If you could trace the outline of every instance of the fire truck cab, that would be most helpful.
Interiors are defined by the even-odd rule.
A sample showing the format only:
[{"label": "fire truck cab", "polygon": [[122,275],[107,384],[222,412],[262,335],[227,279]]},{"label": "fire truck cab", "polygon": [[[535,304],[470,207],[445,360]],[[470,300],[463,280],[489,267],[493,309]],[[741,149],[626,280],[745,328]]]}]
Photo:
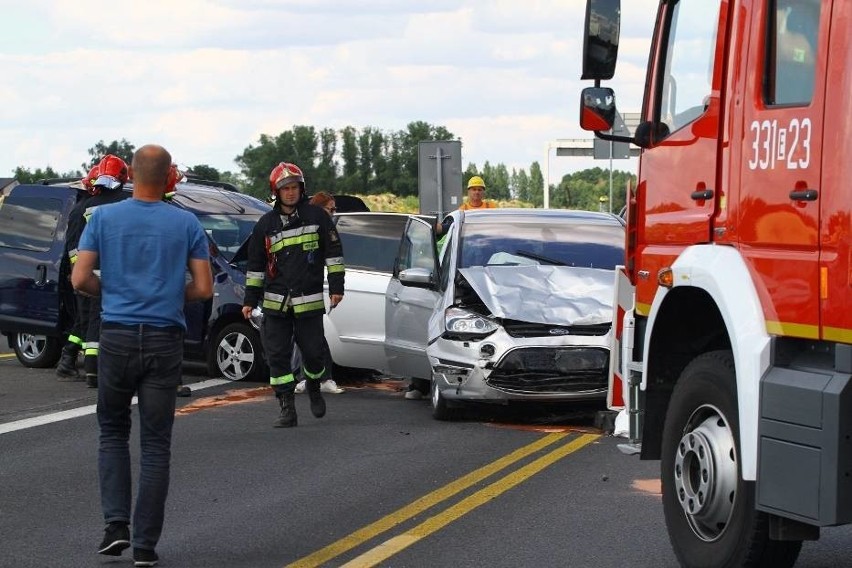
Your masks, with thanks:
[{"label": "fire truck cab", "polygon": [[642,459],[660,459],[664,512],[672,546],[683,566],[793,566],[803,541],[817,539],[821,528],[852,523],[852,159],[852,111],[852,3],[845,0],[660,0],[656,18],[639,125],[631,138],[608,135],[615,115],[615,92],[600,83],[614,76],[620,29],[620,0],[588,0],[582,78],[595,81],[581,95],[580,124],[601,138],[632,142],[641,148],[637,188],[628,195],[626,259],[617,281],[610,399],[612,408],[624,408],[630,418],[630,437]]}]

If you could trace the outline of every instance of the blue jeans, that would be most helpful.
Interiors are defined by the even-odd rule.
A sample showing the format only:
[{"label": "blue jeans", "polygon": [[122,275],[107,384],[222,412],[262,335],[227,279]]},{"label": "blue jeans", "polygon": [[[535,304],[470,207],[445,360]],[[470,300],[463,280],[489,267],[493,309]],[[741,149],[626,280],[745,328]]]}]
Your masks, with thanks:
[{"label": "blue jeans", "polygon": [[154,550],[161,535],[169,483],[171,437],[176,405],[176,387],[180,384],[183,349],[183,331],[180,327],[128,326],[103,322],[99,340],[97,417],[100,429],[99,459],[98,463],[102,510],[106,522],[130,522],[132,485],[129,441],[131,426],[131,401],[134,394],[138,395],[141,459],[138,489],[132,520],[132,545],[137,548]]}]

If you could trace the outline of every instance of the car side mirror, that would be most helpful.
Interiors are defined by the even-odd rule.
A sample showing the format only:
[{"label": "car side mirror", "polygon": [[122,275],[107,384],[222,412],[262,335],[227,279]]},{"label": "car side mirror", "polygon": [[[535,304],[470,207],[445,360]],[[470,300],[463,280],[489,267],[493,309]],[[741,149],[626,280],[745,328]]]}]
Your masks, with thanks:
[{"label": "car side mirror", "polygon": [[589,131],[607,131],[611,130],[615,121],[616,112],[615,97],[613,89],[602,87],[587,87],[582,90],[581,94],[580,125],[582,129]]},{"label": "car side mirror", "polygon": [[402,285],[412,287],[431,289],[435,289],[432,271],[425,268],[414,267],[403,270],[399,273],[399,279]]}]

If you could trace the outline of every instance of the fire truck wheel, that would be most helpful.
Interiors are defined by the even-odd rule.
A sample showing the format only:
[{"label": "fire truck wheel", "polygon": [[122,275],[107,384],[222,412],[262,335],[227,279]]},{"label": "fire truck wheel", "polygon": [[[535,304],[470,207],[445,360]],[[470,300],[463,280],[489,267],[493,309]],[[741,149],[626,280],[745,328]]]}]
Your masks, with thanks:
[{"label": "fire truck wheel", "polygon": [[775,541],[768,538],[768,515],[755,510],[755,483],[742,480],[739,457],[739,431],[734,360],[731,351],[717,351],[700,355],[688,364],[679,378],[668,407],[662,441],[661,474],[664,514],[671,542],[682,566],[693,567],[747,566],[752,567],[786,567],[794,564],[801,547],[801,541]]}]

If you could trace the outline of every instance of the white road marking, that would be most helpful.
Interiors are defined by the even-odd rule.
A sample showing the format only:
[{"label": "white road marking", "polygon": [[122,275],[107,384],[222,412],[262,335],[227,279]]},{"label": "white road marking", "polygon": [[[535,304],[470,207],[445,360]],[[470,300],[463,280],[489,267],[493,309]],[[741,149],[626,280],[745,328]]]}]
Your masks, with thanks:
[{"label": "white road marking", "polygon": [[[96,413],[96,405],[89,405],[81,407],[16,421],[3,424],[0,424],[0,435],[16,431],[71,419]],[[223,379],[211,379],[196,383],[187,384],[192,390],[194,394],[197,391],[233,382]],[[133,405],[137,404],[137,398],[133,397],[131,404]]]}]

